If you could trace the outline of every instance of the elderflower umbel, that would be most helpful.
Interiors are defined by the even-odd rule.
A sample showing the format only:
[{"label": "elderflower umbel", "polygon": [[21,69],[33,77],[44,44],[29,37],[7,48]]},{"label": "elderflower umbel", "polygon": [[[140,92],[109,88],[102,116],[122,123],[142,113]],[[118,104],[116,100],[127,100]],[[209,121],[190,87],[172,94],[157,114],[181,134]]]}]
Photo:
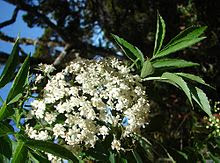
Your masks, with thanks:
[{"label": "elderflower umbel", "polygon": [[[149,104],[146,95],[145,88],[141,83],[141,78],[137,75],[133,75],[130,69],[120,61],[116,59],[104,59],[100,61],[89,60],[78,58],[75,61],[70,63],[63,71],[49,77],[44,89],[41,90],[40,97],[31,103],[33,109],[31,110],[32,118],[41,124],[42,128],[35,129],[34,126],[26,125],[26,132],[29,137],[35,139],[39,139],[39,134],[44,139],[50,138],[51,140],[58,139],[65,143],[73,148],[80,146],[85,149],[94,147],[97,141],[103,141],[109,136],[117,135],[115,128],[121,129],[121,138],[116,139],[114,138],[111,144],[112,149],[118,151],[123,149],[121,142],[122,141],[134,133],[140,132],[140,128],[147,124],[148,120]],[[45,73],[49,73],[55,69],[49,66],[41,65],[44,69]],[[38,87],[38,82],[42,81],[38,79],[35,86]]]},{"label": "elderflower umbel", "polygon": [[207,129],[211,129],[212,131],[211,135],[212,134],[214,136],[219,137],[220,135],[220,117],[219,119],[220,115],[219,117],[220,114],[218,113],[220,110],[220,106],[219,108],[220,102],[218,101],[216,102],[215,102],[213,110],[213,112],[215,112],[214,116],[209,118],[208,121],[207,125],[206,126]]}]

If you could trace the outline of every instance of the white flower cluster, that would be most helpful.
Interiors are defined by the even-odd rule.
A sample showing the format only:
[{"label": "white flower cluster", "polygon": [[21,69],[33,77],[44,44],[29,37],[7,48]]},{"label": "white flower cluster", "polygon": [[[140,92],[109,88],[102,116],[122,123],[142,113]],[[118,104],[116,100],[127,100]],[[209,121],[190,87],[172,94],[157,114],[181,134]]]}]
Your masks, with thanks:
[{"label": "white flower cluster", "polygon": [[29,125],[26,125],[26,130],[25,130],[28,135],[31,139],[40,140],[47,140],[51,137],[48,135],[48,131],[46,130],[36,131],[38,130],[33,129],[33,127],[29,127]]},{"label": "white flower cluster", "polygon": [[[28,125],[26,127],[26,132],[32,139],[38,139],[42,131],[47,133],[40,139],[61,139],[66,142],[66,144],[74,147],[81,146],[88,148],[95,146],[96,141],[103,140],[110,134],[115,137],[115,133],[111,131],[112,127],[117,127],[121,129],[122,133],[120,139],[114,139],[112,143],[112,149],[118,151],[122,149],[120,140],[130,136],[133,133],[139,132],[141,127],[143,127],[148,121],[149,104],[146,97],[145,88],[141,83],[141,78],[137,75],[133,75],[128,67],[126,66],[120,61],[114,58],[97,61],[78,58],[68,66],[61,72],[49,78],[47,83],[41,93],[42,97],[31,102],[32,107],[31,114],[40,122],[43,127],[39,129],[34,129]],[[55,69],[50,67],[51,71]],[[46,134],[48,138],[44,138]]]},{"label": "white flower cluster", "polygon": [[38,65],[40,71],[42,71],[46,74],[48,74],[54,71],[55,69],[56,68],[52,65],[42,64],[42,63]]},{"label": "white flower cluster", "polygon": [[207,129],[211,129],[212,131],[211,135],[212,134],[215,137],[219,137],[220,135],[220,112],[219,114],[220,108],[220,101],[218,101],[214,103],[214,105],[213,112],[216,114],[213,114],[213,117],[207,118],[206,116],[205,120],[207,121],[206,126]]}]

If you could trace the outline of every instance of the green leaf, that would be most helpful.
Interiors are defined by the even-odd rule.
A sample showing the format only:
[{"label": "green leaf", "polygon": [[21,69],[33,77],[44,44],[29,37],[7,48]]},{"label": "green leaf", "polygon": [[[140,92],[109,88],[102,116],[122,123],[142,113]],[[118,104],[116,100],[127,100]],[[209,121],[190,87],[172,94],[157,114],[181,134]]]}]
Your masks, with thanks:
[{"label": "green leaf", "polygon": [[16,96],[20,97],[19,96],[18,94],[23,93],[25,82],[26,84],[26,81],[29,69],[29,62],[30,58],[28,55],[24,62],[22,66],[19,70],[16,76],[9,92],[8,96],[6,100],[6,104],[5,102],[0,110],[0,120],[4,120],[3,119],[8,117],[13,114],[14,110],[9,107],[11,106],[7,105],[11,100],[18,98]]},{"label": "green leaf", "polygon": [[187,73],[175,73],[178,75],[185,78],[199,83],[207,86],[213,89],[216,89],[214,88],[208,84],[206,83],[205,82],[201,77],[191,74]]},{"label": "green leaf", "polygon": [[154,69],[150,61],[148,60],[146,61],[145,61],[141,70],[141,78],[143,78],[154,73]]},{"label": "green leaf", "polygon": [[138,141],[141,147],[143,148],[147,155],[148,159],[153,161],[152,145],[146,138],[141,136],[142,135],[133,134],[133,138]]},{"label": "green leaf", "polygon": [[5,157],[5,156],[0,154],[0,162],[3,163],[10,163],[10,160]]},{"label": "green leaf", "polygon": [[128,160],[124,158],[120,158],[120,163],[128,163]]},{"label": "green leaf", "polygon": [[210,117],[212,117],[211,108],[209,102],[209,101],[206,95],[201,89],[197,87],[193,87],[191,86],[190,88],[192,95],[193,98],[203,111],[207,113]]},{"label": "green leaf", "polygon": [[176,150],[176,152],[186,160],[188,160],[188,158],[187,154],[181,151]]},{"label": "green leaf", "polygon": [[6,136],[0,137],[0,154],[4,155],[6,158],[10,159],[12,155],[12,146],[11,141],[8,137],[7,134]]},{"label": "green leaf", "polygon": [[136,47],[129,43],[125,40],[117,36],[118,35],[111,34],[113,38],[114,38],[116,42],[123,51],[128,58],[134,62],[138,57],[139,61],[140,59],[142,66],[144,62],[144,57],[141,51]]},{"label": "green leaf", "polygon": [[29,64],[30,56],[27,56],[27,57],[24,62],[22,66],[19,70],[16,76],[9,93],[7,98],[6,101],[8,103],[20,93],[23,93],[24,87],[28,73],[29,69]]},{"label": "green leaf", "polygon": [[215,156],[210,153],[209,155],[212,160],[216,163],[220,163],[220,158],[219,158]]},{"label": "green leaf", "polygon": [[165,35],[165,23],[163,19],[160,15],[158,11],[157,20],[157,27],[155,41],[154,50],[153,55],[157,55],[157,54],[161,48],[161,46],[162,46]]},{"label": "green leaf", "polygon": [[142,79],[142,81],[146,81],[155,80],[168,80],[166,78],[156,77],[149,77]]},{"label": "green leaf", "polygon": [[78,162],[78,161],[77,157],[73,155],[73,153],[62,146],[60,145],[45,141],[37,140],[27,140],[26,143],[27,146],[33,149],[39,150],[50,153],[56,156],[70,160],[72,160],[74,162]]},{"label": "green leaf", "polygon": [[172,156],[177,162],[187,162],[188,160],[188,155],[187,154],[183,152],[173,148],[169,148],[169,152]]},{"label": "green leaf", "polygon": [[4,156],[0,154],[0,162],[4,163]]},{"label": "green leaf", "polygon": [[110,151],[109,160],[111,163],[116,163],[116,161],[115,156],[116,158],[115,153],[111,152]]},{"label": "green leaf", "polygon": [[155,55],[152,59],[157,59],[155,58],[163,57],[175,52],[183,49],[187,47],[189,47],[197,43],[206,38],[207,37],[201,37],[199,38],[191,39],[181,40],[181,41],[166,47],[166,48],[163,49]]},{"label": "green leaf", "polygon": [[156,81],[168,83],[173,85],[177,87],[178,89],[179,87],[176,83],[171,81],[166,78],[158,77],[148,77],[141,80],[144,81],[148,81],[155,80]]},{"label": "green leaf", "polygon": [[24,142],[20,141],[18,141],[16,148],[13,154],[12,161],[12,163],[24,163],[26,161],[28,152],[27,147],[26,147]]},{"label": "green leaf", "polygon": [[132,150],[133,155],[137,163],[143,163],[143,162],[140,156],[136,150]]},{"label": "green leaf", "polygon": [[13,115],[14,111],[11,105],[9,107],[6,103],[5,101],[1,107],[0,112],[0,121],[12,115]]},{"label": "green leaf", "polygon": [[43,163],[41,162],[45,163],[49,163],[51,162],[47,159],[43,157],[34,151],[30,149],[29,152],[29,154],[34,161],[39,163]]},{"label": "green leaf", "polygon": [[168,58],[164,59],[159,59],[152,62],[152,66],[155,68],[182,68],[186,67],[199,66],[199,64],[197,63],[195,63],[188,61],[180,59],[175,59]]},{"label": "green leaf", "polygon": [[134,139],[136,139],[142,147],[143,149],[150,150],[148,149],[152,146],[151,145],[150,141],[149,141],[144,137],[140,135],[136,134],[133,134]]},{"label": "green leaf", "polygon": [[0,95],[0,102],[3,103],[4,103],[4,101],[2,97]]},{"label": "green leaf", "polygon": [[3,136],[14,132],[14,131],[13,127],[6,123],[2,122],[0,122],[0,136]]},{"label": "green leaf", "polygon": [[176,36],[167,44],[165,48],[169,46],[177,43],[183,41],[181,40],[185,40],[197,38],[202,34],[203,34],[207,27],[207,26],[200,27],[196,26],[192,26],[182,31]]},{"label": "green leaf", "polygon": [[15,103],[22,97],[22,93],[17,94],[11,101],[8,101],[10,102],[6,105],[9,105]]},{"label": "green leaf", "polygon": [[10,56],[9,56],[8,60],[0,77],[0,88],[4,87],[12,78],[13,77],[12,73],[13,74],[19,62],[19,39],[17,39],[13,47],[13,49]]},{"label": "green leaf", "polygon": [[189,88],[187,84],[182,78],[182,77],[179,76],[173,73],[166,72],[164,73],[163,73],[161,77],[164,78],[166,78],[171,81],[177,84],[179,87],[180,88],[182,89],[188,98],[190,102],[191,105],[193,106],[191,93]]}]

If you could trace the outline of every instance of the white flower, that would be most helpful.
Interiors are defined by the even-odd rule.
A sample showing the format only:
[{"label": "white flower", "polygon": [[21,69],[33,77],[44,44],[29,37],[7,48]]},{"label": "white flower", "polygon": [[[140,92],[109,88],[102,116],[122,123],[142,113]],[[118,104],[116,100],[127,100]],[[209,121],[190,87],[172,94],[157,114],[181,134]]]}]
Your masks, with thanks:
[{"label": "white flower", "polygon": [[57,115],[53,113],[46,112],[45,114],[45,118],[44,118],[47,123],[50,124],[51,124],[56,121],[56,119]]},{"label": "white flower", "polygon": [[39,69],[45,73],[46,74],[48,74],[54,71],[55,69],[56,68],[52,65],[42,64],[43,63],[39,64],[38,65]]},{"label": "white flower", "polygon": [[38,140],[48,140],[49,137],[48,134],[47,130],[43,131],[40,131],[38,135],[35,139]]},{"label": "white flower", "polygon": [[31,107],[32,105],[33,109],[32,111],[35,116],[39,119],[39,118],[43,118],[44,116],[44,112],[46,108],[46,105],[43,101],[35,100],[31,102]]},{"label": "white flower", "polygon": [[46,105],[45,104],[43,101],[35,100],[31,102],[31,106],[34,108],[39,109],[39,108],[43,110],[45,110]]},{"label": "white flower", "polygon": [[44,71],[47,75],[48,74],[54,71],[56,69],[52,66],[54,65],[46,65],[45,63]]},{"label": "white flower", "polygon": [[49,137],[48,132],[47,130],[38,132],[37,130],[33,129],[33,127],[29,127],[29,125],[24,126],[26,127],[25,132],[26,134],[27,132],[27,134],[31,139],[42,140],[48,140]]},{"label": "white flower", "polygon": [[103,127],[99,128],[99,135],[102,135],[104,140],[105,137],[106,136],[109,134],[109,129],[105,126],[101,126]]},{"label": "white flower", "polygon": [[62,159],[49,153],[46,153],[49,161],[51,161],[51,163],[62,163],[63,162]]},{"label": "white flower", "polygon": [[57,138],[59,136],[63,138],[64,136],[65,138],[65,133],[66,129],[64,128],[62,124],[55,124],[55,126],[53,128],[53,135]]},{"label": "white flower", "polygon": [[44,110],[41,108],[40,108],[35,111],[35,115],[39,120],[39,118],[43,118],[44,116]]},{"label": "white flower", "polygon": [[40,74],[38,74],[36,75],[35,84],[36,84],[40,82],[44,77]]},{"label": "white flower", "polygon": [[26,134],[27,132],[27,134],[31,139],[35,139],[37,136],[37,130],[34,130],[33,127],[29,127],[29,125],[24,126],[26,127],[25,132]]},{"label": "white flower", "polygon": [[67,101],[63,103],[60,102],[58,105],[54,106],[59,113],[70,112],[72,109],[71,104]]},{"label": "white flower", "polygon": [[111,148],[114,150],[120,151],[121,150],[122,150],[120,141],[115,139],[114,139],[111,144]]}]

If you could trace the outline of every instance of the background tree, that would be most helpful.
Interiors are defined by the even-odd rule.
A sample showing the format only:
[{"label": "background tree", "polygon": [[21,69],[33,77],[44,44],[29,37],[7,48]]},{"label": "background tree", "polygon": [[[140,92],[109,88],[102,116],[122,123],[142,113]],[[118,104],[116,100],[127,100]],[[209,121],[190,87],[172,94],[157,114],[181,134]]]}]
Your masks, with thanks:
[{"label": "background tree", "polygon": [[[44,34],[37,40],[32,40],[24,39],[23,43],[30,44],[36,44],[36,51],[34,55],[37,58],[48,58],[48,60],[53,61],[58,57],[60,52],[57,50],[57,47],[63,47],[67,52],[65,57],[67,61],[73,56],[71,52],[78,53],[82,56],[91,58],[98,54],[104,56],[115,55],[118,50],[112,46],[112,38],[109,33],[116,34],[124,38],[141,49],[146,56],[151,56],[150,52],[153,48],[153,38],[155,31],[156,10],[159,10],[167,23],[167,41],[178,33],[180,30],[192,25],[207,25],[209,28],[207,34],[208,39],[201,44],[183,52],[189,54],[186,58],[189,57],[200,62],[202,67],[199,73],[210,79],[213,86],[219,87],[219,73],[217,66],[219,62],[218,52],[219,50],[219,30],[218,26],[220,21],[219,2],[215,1],[211,2],[207,0],[203,1],[198,0],[180,1],[175,1],[171,0],[165,1],[142,0],[136,1],[129,0],[125,1],[113,0],[106,0],[102,1],[96,0],[75,0],[71,1],[65,0],[39,0],[35,1],[31,0],[4,0],[7,2],[16,6],[16,8],[10,21],[1,23],[1,28],[15,22],[17,13],[20,9],[27,13],[23,17],[24,21],[31,27],[39,26],[45,29]],[[94,42],[94,37],[98,35],[102,36],[98,41]],[[5,40],[9,39],[1,32],[1,39]]]},{"label": "background tree", "polygon": [[[32,62],[37,63],[42,62],[52,63],[58,66],[63,66],[77,55],[87,58],[92,58],[98,55],[105,57],[114,55],[117,56],[120,50],[113,41],[113,39],[110,34],[113,33],[120,36],[139,48],[143,52],[145,56],[150,57],[153,50],[157,11],[158,10],[165,20],[167,25],[166,43],[181,30],[192,25],[207,25],[208,29],[206,33],[207,39],[193,47],[177,53],[175,55],[181,55],[185,59],[191,60],[201,64],[196,73],[201,76],[213,86],[217,89],[216,94],[207,89],[209,97],[214,101],[219,99],[218,95],[220,88],[220,72],[219,68],[220,60],[219,54],[220,46],[219,42],[220,34],[220,1],[198,0],[179,1],[169,0],[164,1],[146,0],[136,0],[138,1],[128,0],[124,1],[118,0],[25,0],[3,0],[16,6],[15,10],[10,21],[0,23],[0,28],[6,27],[16,21],[16,16],[20,9],[27,13],[22,17],[29,27],[34,27],[38,26],[44,29],[44,33],[37,41],[30,38],[21,38],[21,43],[26,44],[32,44],[36,45],[36,50],[32,57]],[[152,105],[154,109],[152,112],[155,113],[151,124],[146,130],[148,134],[151,133],[153,137],[168,145],[172,148],[177,148],[181,149],[185,146],[196,146],[200,139],[196,134],[197,130],[193,130],[201,119],[188,109],[189,105],[181,93],[177,93],[176,89],[169,89],[170,87],[166,85],[160,85],[154,84],[149,91]],[[0,39],[7,41],[14,42],[15,38],[8,36],[1,32]],[[192,69],[186,69],[187,71],[192,72]],[[157,123],[159,120],[165,123]],[[95,40],[98,35],[99,40]],[[163,97],[159,96],[161,94],[165,95]]]}]

